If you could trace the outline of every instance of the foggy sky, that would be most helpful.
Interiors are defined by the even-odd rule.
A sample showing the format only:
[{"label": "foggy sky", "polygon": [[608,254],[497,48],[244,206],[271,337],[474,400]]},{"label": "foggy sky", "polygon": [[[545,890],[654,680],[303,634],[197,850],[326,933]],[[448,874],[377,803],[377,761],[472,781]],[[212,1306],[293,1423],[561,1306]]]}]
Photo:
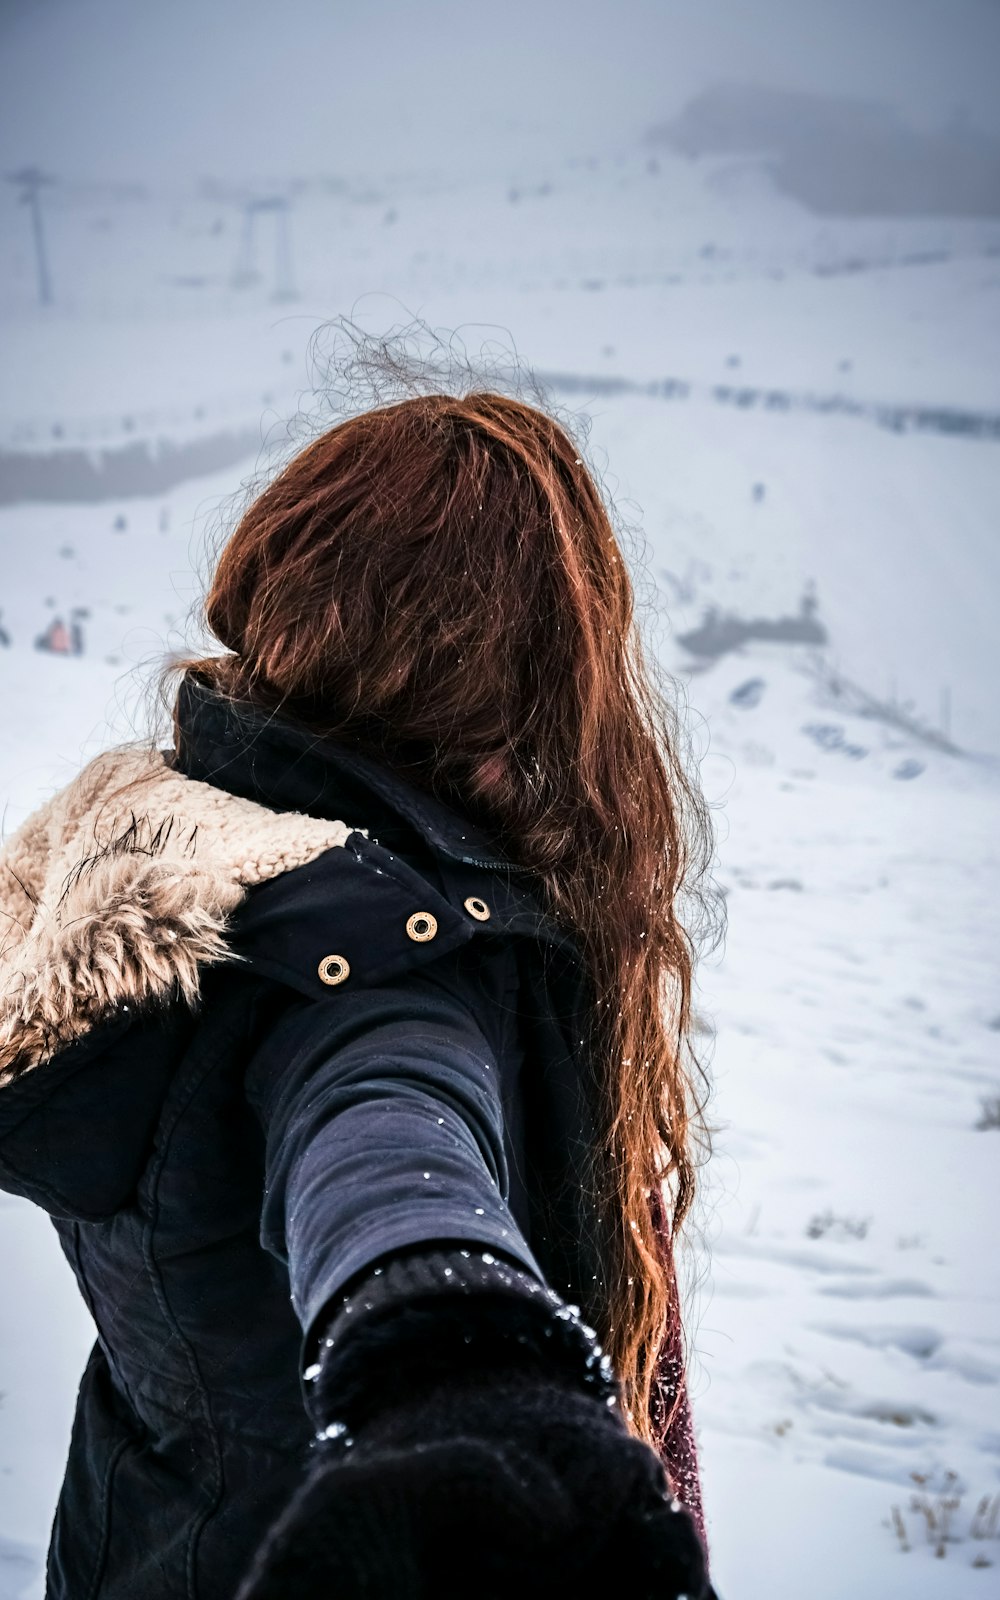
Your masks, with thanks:
[{"label": "foggy sky", "polygon": [[366,174],[419,169],[463,172],[477,166],[508,171],[524,160],[607,153],[630,144],[648,126],[679,110],[692,94],[722,79],[879,99],[919,127],[939,125],[963,111],[985,129],[1000,131],[1000,3],[996,0],[504,0],[408,0],[14,0],[0,0],[0,155],[5,169],[36,161],[65,177],[188,183],[204,175]]}]

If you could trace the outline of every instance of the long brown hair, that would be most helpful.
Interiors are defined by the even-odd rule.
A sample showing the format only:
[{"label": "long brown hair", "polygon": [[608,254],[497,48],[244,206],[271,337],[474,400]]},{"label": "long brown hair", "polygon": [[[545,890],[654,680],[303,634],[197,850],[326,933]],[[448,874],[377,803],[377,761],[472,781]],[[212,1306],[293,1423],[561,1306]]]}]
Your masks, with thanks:
[{"label": "long brown hair", "polygon": [[634,1432],[651,1439],[648,1411],[655,1360],[668,1323],[669,1269],[652,1213],[651,1192],[666,1179],[675,1231],[692,1202],[698,1112],[689,1039],[693,949],[679,912],[679,895],[707,866],[710,834],[702,801],[678,754],[675,719],[646,666],[635,622],[632,584],[601,493],[568,433],[547,413],[499,393],[474,391],[460,398],[434,393],[371,409],[328,430],[299,452],[246,511],[222,552],[206,602],[207,624],[232,654],[196,664],[224,693],[281,710],[317,732],[349,739],[386,759],[491,827],[512,860],[536,873],[552,912],[577,935],[591,976],[598,1146],[593,1155],[593,1183],[603,1223],[601,1304],[586,1307],[622,1380]]}]

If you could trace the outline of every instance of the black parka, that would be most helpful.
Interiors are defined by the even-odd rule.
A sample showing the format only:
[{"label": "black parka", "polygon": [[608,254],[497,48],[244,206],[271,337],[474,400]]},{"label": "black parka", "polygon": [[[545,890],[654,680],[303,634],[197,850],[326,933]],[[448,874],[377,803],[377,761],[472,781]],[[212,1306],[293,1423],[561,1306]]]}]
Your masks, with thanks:
[{"label": "black parka", "polygon": [[532,887],[469,822],[370,759],[246,708],[236,708],[190,676],[181,689],[176,771],[276,811],[342,820],[355,829],[339,847],[249,890],[230,921],[228,959],[205,970],[196,1009],[177,997],[152,1009],[123,1007],[0,1088],[0,1184],[50,1212],[99,1334],[83,1382],[49,1559],[48,1600],[222,1600],[231,1594],[265,1528],[301,1479],[314,1429],[302,1380],[330,1303],[378,1262],[407,1247],[448,1243],[497,1250],[587,1309],[601,1300],[592,1218],[583,1199],[591,1129],[585,1055],[586,986],[575,947],[542,912]]}]

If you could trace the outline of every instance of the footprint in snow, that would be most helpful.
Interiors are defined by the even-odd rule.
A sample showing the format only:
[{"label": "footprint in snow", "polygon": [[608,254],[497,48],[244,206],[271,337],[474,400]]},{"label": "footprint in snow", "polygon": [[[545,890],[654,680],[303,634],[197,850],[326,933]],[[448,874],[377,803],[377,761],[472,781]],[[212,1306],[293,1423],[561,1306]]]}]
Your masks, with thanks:
[{"label": "footprint in snow", "polygon": [[801,730],[823,750],[841,753],[855,760],[863,759],[868,753],[867,748],[848,741],[842,728],[833,724],[807,724]]},{"label": "footprint in snow", "polygon": [[827,1452],[823,1458],[823,1464],[850,1475],[874,1479],[911,1488],[912,1459],[900,1459],[896,1451],[888,1451],[863,1444],[846,1442]]},{"label": "footprint in snow", "polygon": [[855,1279],[824,1285],[820,1292],[826,1295],[850,1299],[923,1298],[937,1298],[936,1293],[930,1286],[920,1280],[903,1278],[896,1279],[878,1278],[874,1282],[869,1279],[861,1281]]},{"label": "footprint in snow", "polygon": [[853,1395],[830,1394],[816,1399],[812,1403],[843,1418],[847,1418],[863,1423],[872,1422],[904,1429],[914,1427],[935,1427],[940,1425],[939,1418],[922,1406],[912,1402],[889,1398],[865,1398]]},{"label": "footprint in snow", "polygon": [[[869,1282],[876,1274],[877,1269],[865,1263],[851,1261],[818,1248],[796,1248],[772,1244],[767,1241],[744,1237],[723,1236],[712,1246],[715,1255],[744,1255],[794,1269],[825,1275],[844,1277],[850,1275]],[[859,1287],[858,1293],[866,1292]]]},{"label": "footprint in snow", "polygon": [[812,1324],[812,1330],[828,1337],[862,1344],[867,1348],[879,1350],[893,1349],[901,1351],[917,1360],[924,1361],[935,1355],[942,1345],[943,1337],[938,1330],[927,1326],[902,1324],[863,1326],[836,1324]]},{"label": "footprint in snow", "polygon": [[730,703],[741,709],[752,709],[759,704],[765,691],[766,683],[764,679],[757,677],[747,680],[732,691],[729,696]]}]

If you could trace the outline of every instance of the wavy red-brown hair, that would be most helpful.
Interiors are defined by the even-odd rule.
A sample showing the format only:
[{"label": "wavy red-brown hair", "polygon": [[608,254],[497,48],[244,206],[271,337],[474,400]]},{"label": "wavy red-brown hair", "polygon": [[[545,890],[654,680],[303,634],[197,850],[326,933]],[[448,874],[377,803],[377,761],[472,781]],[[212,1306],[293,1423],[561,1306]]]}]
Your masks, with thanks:
[{"label": "wavy red-brown hair", "polygon": [[192,664],[231,696],[277,708],[321,734],[350,739],[489,825],[511,859],[535,872],[551,910],[577,937],[592,979],[597,1139],[592,1178],[604,1231],[599,1244],[605,1277],[599,1301],[586,1307],[625,1387],[633,1430],[652,1442],[649,1393],[668,1318],[670,1268],[656,1230],[651,1193],[666,1180],[675,1232],[693,1200],[696,1115],[689,1035],[693,949],[679,912],[680,894],[707,866],[710,836],[704,806],[678,754],[675,717],[647,669],[635,622],[632,583],[602,495],[567,431],[546,412],[496,392],[472,392],[461,398],[432,394],[385,405],[343,421],[303,448],[246,510],[223,550],[206,601],[207,624],[231,654]]}]

